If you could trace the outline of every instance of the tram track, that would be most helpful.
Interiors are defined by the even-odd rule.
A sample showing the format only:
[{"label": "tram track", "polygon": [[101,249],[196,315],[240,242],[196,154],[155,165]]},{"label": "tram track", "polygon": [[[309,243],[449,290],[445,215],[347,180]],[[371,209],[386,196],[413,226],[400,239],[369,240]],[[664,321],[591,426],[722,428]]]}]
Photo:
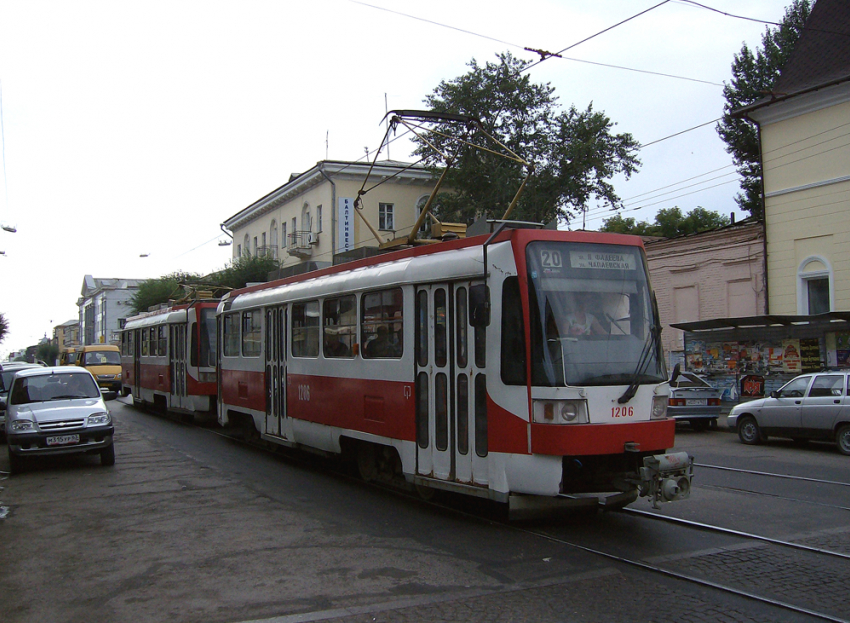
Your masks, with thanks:
[{"label": "tram track", "polygon": [[722,466],[695,463],[693,467],[698,467],[704,469],[711,469],[769,477],[821,484],[850,487],[850,483],[846,482],[829,480],[775,473]]},{"label": "tram track", "polygon": [[850,507],[811,501],[782,495],[757,491],[736,487],[716,485],[702,485],[693,486],[693,489],[709,489],[719,491],[726,491],[743,494],[770,498],[803,504],[810,506],[815,506],[837,510],[850,511]]},{"label": "tram track", "polygon": [[[749,600],[763,605],[819,620],[837,623],[850,623],[850,619],[828,612],[820,611],[802,603],[798,603],[730,585],[723,582],[670,568],[646,560],[632,558],[570,540],[544,530],[489,517],[482,511],[470,511],[456,505],[435,500],[426,500],[412,492],[380,482],[368,482],[332,464],[324,463],[336,476],[377,490],[388,491],[423,505],[481,522],[549,541],[573,550],[580,551],[633,568]],[[686,529],[712,532],[736,539],[755,541],[764,543],[768,546],[795,551],[807,556],[822,556],[842,564],[850,564],[850,555],[842,553],[751,533],[661,515],[637,509],[625,508],[615,513],[646,520],[667,522]],[[259,439],[253,439],[203,426],[199,427],[215,435],[270,454],[277,454],[277,448],[270,447]],[[701,467],[772,476],[844,486],[850,486],[845,483],[732,468],[718,466],[702,465]],[[309,460],[310,455],[300,456],[300,452],[285,452],[287,459],[314,466],[319,463]],[[168,418],[182,425],[197,426],[175,418]],[[846,574],[850,577],[850,566]]]}]

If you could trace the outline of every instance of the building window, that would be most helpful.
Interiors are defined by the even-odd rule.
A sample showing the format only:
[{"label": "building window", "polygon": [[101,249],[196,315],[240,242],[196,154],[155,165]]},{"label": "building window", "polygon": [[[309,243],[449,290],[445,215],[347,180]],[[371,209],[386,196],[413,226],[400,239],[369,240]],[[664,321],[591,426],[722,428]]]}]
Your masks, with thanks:
[{"label": "building window", "polygon": [[281,224],[281,237],[282,243],[284,246],[288,246],[287,233],[287,223],[283,222]]},{"label": "building window", "polygon": [[241,257],[242,253],[242,246],[243,245],[239,244],[237,246],[237,251],[236,256],[237,258]]},{"label": "building window", "polygon": [[806,280],[808,304],[808,313],[811,315],[830,312],[829,291],[829,278],[818,278]]},{"label": "building window", "polygon": [[253,239],[254,255],[256,256],[260,255],[258,253],[258,238],[255,236]]},{"label": "building window", "polygon": [[322,205],[318,205],[316,209],[316,219],[317,223],[316,232],[319,233],[323,231]]},{"label": "building window", "polygon": [[250,255],[250,239],[248,235],[249,234],[245,234],[243,246],[244,252],[246,255]]},{"label": "building window", "polygon": [[797,305],[799,315],[813,315],[826,313],[832,310],[832,267],[824,257],[810,257],[802,261],[798,269],[798,300]]},{"label": "building window", "polygon": [[[426,236],[430,235],[431,218],[427,216],[419,228],[419,234]],[[416,218],[418,219],[427,203],[429,196],[424,196],[419,198],[416,203]]]},{"label": "building window", "polygon": [[394,208],[393,204],[387,203],[379,203],[379,230],[394,230],[394,221],[393,214]]}]

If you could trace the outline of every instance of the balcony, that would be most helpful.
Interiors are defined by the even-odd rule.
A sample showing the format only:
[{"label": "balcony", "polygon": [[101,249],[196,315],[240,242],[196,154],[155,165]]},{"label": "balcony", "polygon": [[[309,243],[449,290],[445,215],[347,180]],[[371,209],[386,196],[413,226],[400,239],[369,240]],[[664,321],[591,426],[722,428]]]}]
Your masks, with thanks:
[{"label": "balcony", "polygon": [[278,258],[278,249],[277,245],[271,245],[267,246],[258,246],[256,250],[256,257],[270,257],[276,259]]},{"label": "balcony", "polygon": [[287,251],[289,255],[304,259],[312,257],[313,252],[313,247],[319,243],[319,234],[311,231],[298,231],[287,236],[288,241]]}]

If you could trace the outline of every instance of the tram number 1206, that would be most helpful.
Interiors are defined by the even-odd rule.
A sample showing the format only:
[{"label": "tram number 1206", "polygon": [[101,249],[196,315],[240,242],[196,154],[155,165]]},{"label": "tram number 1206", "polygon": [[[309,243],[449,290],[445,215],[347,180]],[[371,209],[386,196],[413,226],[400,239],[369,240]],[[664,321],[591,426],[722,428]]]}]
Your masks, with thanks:
[{"label": "tram number 1206", "polygon": [[310,385],[298,385],[298,401],[310,401]]},{"label": "tram number 1206", "polygon": [[634,408],[631,406],[621,406],[623,407],[617,406],[619,407],[612,407],[612,418],[634,417]]}]

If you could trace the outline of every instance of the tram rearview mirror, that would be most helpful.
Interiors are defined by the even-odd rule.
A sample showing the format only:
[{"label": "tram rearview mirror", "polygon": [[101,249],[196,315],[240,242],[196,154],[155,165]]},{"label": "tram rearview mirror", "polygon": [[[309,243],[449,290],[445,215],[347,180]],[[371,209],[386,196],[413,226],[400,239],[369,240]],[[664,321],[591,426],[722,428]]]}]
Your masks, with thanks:
[{"label": "tram rearview mirror", "polygon": [[469,288],[470,324],[474,327],[485,327],[489,325],[490,319],[490,307],[488,297],[489,290],[483,285],[476,285]]}]

